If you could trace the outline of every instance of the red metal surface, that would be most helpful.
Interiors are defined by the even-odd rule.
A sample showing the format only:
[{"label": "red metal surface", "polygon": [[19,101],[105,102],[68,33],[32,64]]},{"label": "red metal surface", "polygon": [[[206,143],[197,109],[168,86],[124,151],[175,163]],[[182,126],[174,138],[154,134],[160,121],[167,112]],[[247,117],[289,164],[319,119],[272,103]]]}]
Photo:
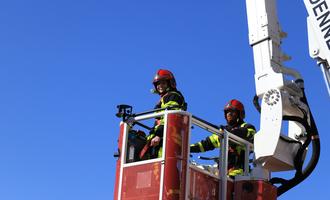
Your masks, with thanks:
[{"label": "red metal surface", "polygon": [[189,143],[188,145],[189,123],[189,117],[184,115],[174,114],[169,114],[167,120],[167,134],[165,144],[166,145],[165,160],[164,182],[163,189],[163,196],[162,196],[164,200],[174,200],[185,199],[186,190],[186,186],[188,149]]},{"label": "red metal surface", "polygon": [[118,195],[119,181],[120,174],[121,160],[123,155],[122,152],[121,147],[123,138],[124,130],[124,126],[123,122],[120,126],[120,130],[118,142],[118,150],[120,154],[120,157],[117,159],[116,164],[116,175],[115,184],[114,195],[114,199],[118,199]]},{"label": "red metal surface", "polygon": [[159,199],[160,184],[160,179],[161,163],[159,162],[152,163],[139,165],[128,167],[123,168],[123,177],[121,197],[122,200],[154,200]]},{"label": "red metal surface", "polygon": [[248,181],[236,181],[234,186],[235,192],[234,200],[242,200],[240,199],[249,200],[276,200],[277,198],[277,192],[276,187],[267,182],[261,180],[257,180],[253,181],[254,180],[250,180]]},{"label": "red metal surface", "polygon": [[[190,199],[207,200],[218,200],[219,191],[219,184],[218,179],[204,172],[193,167],[190,167],[190,186],[189,197]],[[233,186],[234,186],[233,182],[229,181],[227,183],[227,200],[230,200],[233,192]]]},{"label": "red metal surface", "polygon": [[[180,114],[168,114],[166,134],[166,139],[164,142],[164,148],[166,152],[163,152],[165,158],[164,162],[159,162],[161,161],[145,164],[139,164],[138,162],[132,166],[120,166],[120,160],[117,161],[116,171],[117,169],[116,177],[116,181],[114,198],[118,200],[120,182],[121,180],[121,200],[157,200],[161,197],[165,200],[181,200],[185,199],[186,189],[187,167],[188,159],[189,135],[189,123],[190,121],[189,116],[185,116]],[[121,146],[123,141],[123,126],[121,126],[121,131],[118,145],[122,156],[126,154],[125,150],[121,150]],[[160,178],[161,179],[162,166],[164,166],[163,185],[161,186]],[[123,167],[120,181],[120,168]],[[164,193],[160,194],[161,187]]]},{"label": "red metal surface", "polygon": [[[123,140],[124,130],[124,124],[121,124],[118,145],[120,156],[116,164],[116,178],[114,195],[114,199],[118,199],[120,182],[121,182],[121,200],[158,200],[161,194],[163,200],[184,200],[188,192],[188,199],[209,200],[218,200],[219,191],[219,183],[217,178],[195,167],[189,167],[189,178],[190,182],[186,184],[187,174],[189,138],[189,116],[177,114],[168,114],[166,140],[164,145],[165,153],[164,151],[165,159],[163,163],[161,161],[145,164],[135,165],[123,168],[122,179],[120,179],[121,160],[124,156],[126,152],[121,148]],[[264,181],[236,181],[234,184],[230,179],[227,183],[227,200],[238,200],[242,199],[247,200],[276,200],[277,196],[276,191],[276,187]],[[164,182],[162,187],[164,193],[160,194],[161,178],[161,168],[164,164]],[[187,187],[189,191],[185,191]]]}]

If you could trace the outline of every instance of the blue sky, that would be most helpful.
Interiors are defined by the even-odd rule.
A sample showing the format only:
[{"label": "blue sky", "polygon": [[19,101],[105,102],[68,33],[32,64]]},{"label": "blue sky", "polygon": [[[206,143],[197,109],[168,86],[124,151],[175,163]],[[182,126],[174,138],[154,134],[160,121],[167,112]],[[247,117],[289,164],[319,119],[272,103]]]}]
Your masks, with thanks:
[{"label": "blue sky", "polygon": [[[259,115],[252,105],[252,99],[255,93],[253,59],[252,50],[249,45],[245,5],[245,1],[152,1],[148,0],[130,1],[97,0],[93,1],[62,0],[54,1],[30,0],[32,1],[13,0],[0,2],[0,114],[0,199],[9,200],[106,200],[113,198],[115,167],[115,160],[112,156],[117,147],[117,138],[119,131],[119,119],[115,117],[116,105],[123,103],[133,105],[136,112],[152,109],[158,99],[156,95],[150,93],[152,79],[158,68],[163,67],[173,71],[177,79],[178,87],[184,94],[188,103],[190,112],[216,124],[225,123],[221,109],[230,98],[238,98],[245,104],[248,122],[255,124],[259,129]],[[304,182],[283,195],[279,199],[326,199],[329,175],[329,161],[330,148],[326,145],[330,138],[328,132],[330,105],[329,99],[320,70],[309,56],[306,23],[307,14],[302,1],[292,1],[278,0],[278,11],[282,27],[289,35],[281,48],[294,59],[285,64],[300,71],[305,79],[306,93],[320,133],[322,149],[319,163],[312,175]]]}]

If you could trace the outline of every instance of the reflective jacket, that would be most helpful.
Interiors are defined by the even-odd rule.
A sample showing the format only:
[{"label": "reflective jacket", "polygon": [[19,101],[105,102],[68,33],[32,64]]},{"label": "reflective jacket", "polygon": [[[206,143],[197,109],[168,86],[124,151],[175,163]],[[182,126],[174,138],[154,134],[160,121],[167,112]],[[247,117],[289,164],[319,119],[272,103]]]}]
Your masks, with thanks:
[{"label": "reflective jacket", "polygon": [[[170,109],[173,110],[185,110],[187,109],[187,105],[181,92],[176,90],[171,90],[169,91],[163,95],[161,97],[158,103],[156,104],[155,109],[163,108],[163,109],[171,107]],[[164,123],[164,117],[162,116],[163,117],[156,118],[155,124],[147,138],[147,141],[151,141],[155,136],[163,137]],[[158,146],[156,151],[158,155],[151,157],[161,157],[162,153],[162,147],[161,149],[162,143],[162,139],[159,146],[158,144]]]},{"label": "reflective jacket", "polygon": [[[245,152],[242,146],[232,142],[229,143],[228,158],[228,168],[229,172],[228,173],[231,177],[243,173]],[[253,141],[254,135],[256,131],[254,126],[245,122],[241,120],[234,126],[230,126],[228,125],[223,128],[232,133],[252,143]],[[220,140],[218,135],[214,134],[201,141],[190,146],[190,152],[194,153],[195,152],[203,152],[212,150],[220,147]]]},{"label": "reflective jacket", "polygon": [[[185,103],[183,95],[179,91],[175,90],[172,90],[162,95],[159,101],[156,105],[154,109],[160,109],[158,108],[165,109],[171,107],[170,109],[173,110],[186,110],[186,103]],[[158,118],[157,118],[155,126],[164,125],[164,118],[162,117]],[[161,135],[156,135],[159,136]]]}]

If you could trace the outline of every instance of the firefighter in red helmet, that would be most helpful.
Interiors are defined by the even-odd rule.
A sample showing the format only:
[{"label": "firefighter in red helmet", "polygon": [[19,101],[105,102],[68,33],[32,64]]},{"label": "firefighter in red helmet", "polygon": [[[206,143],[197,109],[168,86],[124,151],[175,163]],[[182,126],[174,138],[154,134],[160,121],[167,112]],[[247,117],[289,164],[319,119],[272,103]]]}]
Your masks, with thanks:
[{"label": "firefighter in red helmet", "polygon": [[[160,101],[156,104],[155,109],[159,109],[160,108],[164,109],[179,110],[186,110],[187,105],[181,92],[177,90],[176,86],[176,82],[173,73],[168,70],[163,69],[159,69],[156,74],[153,80],[154,89],[155,93],[160,94]],[[164,121],[163,117],[161,117],[156,119],[155,124],[146,140],[150,143],[151,149],[150,157],[153,158],[161,157],[162,153],[162,141],[164,125]]]},{"label": "firefighter in red helmet", "polygon": [[[254,126],[245,122],[244,123],[245,114],[244,105],[239,101],[235,99],[232,99],[225,105],[224,110],[224,116],[228,125],[219,127],[222,132],[225,129],[230,132],[252,143],[253,143],[254,135],[256,131]],[[243,175],[244,159],[244,147],[235,143],[231,142],[229,143],[228,160],[228,175],[230,176]],[[201,141],[190,146],[190,152],[194,153],[197,152],[203,152],[215,149],[220,147],[220,140],[218,135],[214,134]]]}]

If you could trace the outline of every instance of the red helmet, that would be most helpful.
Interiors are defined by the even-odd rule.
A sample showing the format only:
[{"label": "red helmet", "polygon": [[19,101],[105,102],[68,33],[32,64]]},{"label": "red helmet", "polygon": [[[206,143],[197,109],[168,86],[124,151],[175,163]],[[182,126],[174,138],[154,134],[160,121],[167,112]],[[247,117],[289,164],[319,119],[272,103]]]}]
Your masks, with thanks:
[{"label": "red helmet", "polygon": [[239,112],[239,115],[240,119],[244,119],[245,118],[245,114],[244,105],[239,101],[235,99],[233,99],[229,101],[224,108],[225,114],[227,110],[235,110]]},{"label": "red helmet", "polygon": [[173,73],[168,70],[163,69],[159,69],[156,74],[153,80],[153,84],[154,84],[156,88],[156,83],[161,80],[165,80],[169,81],[170,86],[174,89],[176,88],[176,83]]}]

